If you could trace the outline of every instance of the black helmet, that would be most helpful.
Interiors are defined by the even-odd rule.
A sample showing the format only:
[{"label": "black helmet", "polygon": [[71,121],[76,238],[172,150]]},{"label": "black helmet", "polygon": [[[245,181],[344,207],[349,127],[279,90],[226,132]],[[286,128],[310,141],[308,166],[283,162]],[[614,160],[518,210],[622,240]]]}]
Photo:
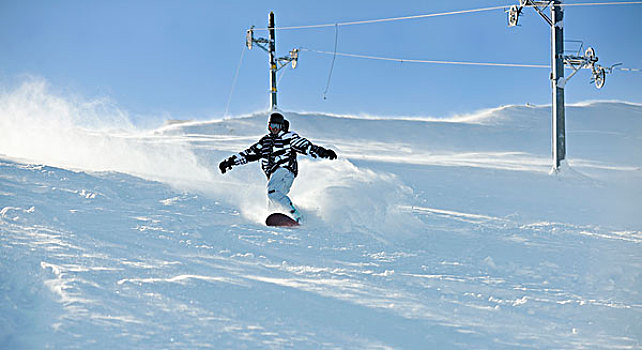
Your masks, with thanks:
[{"label": "black helmet", "polygon": [[269,122],[269,123],[273,123],[284,124],[284,120],[285,120],[284,116],[278,112],[274,112],[270,115]]}]

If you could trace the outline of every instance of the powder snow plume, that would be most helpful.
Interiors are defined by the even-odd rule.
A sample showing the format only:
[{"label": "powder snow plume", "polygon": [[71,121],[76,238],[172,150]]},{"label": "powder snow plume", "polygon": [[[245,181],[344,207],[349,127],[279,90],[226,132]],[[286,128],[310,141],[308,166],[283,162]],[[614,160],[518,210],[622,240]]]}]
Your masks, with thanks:
[{"label": "powder snow plume", "polygon": [[32,78],[11,90],[4,89],[0,94],[0,153],[10,157],[50,165],[88,171],[114,171],[127,173],[149,179],[172,182],[178,184],[196,180],[203,181],[210,177],[209,171],[198,164],[196,158],[189,149],[178,144],[172,144],[156,138],[149,132],[138,130],[132,123],[128,115],[107,99],[86,100],[79,98],[61,96],[51,92],[46,81],[38,78]]},{"label": "powder snow plume", "polygon": [[[132,123],[128,113],[117,107],[115,103],[106,98],[90,100],[53,93],[45,79],[31,78],[14,89],[4,90],[0,95],[0,153],[14,159],[89,172],[102,171],[120,172],[169,184],[175,187],[197,191],[214,200],[220,200],[238,208],[242,215],[253,222],[262,223],[268,213],[264,185],[265,179],[257,164],[237,168],[224,176],[218,173],[217,162],[231,154],[228,149],[243,149],[256,141],[252,136],[239,140],[231,139],[220,130],[207,137],[223,138],[224,142],[199,145],[181,127],[176,134],[166,134],[163,128],[155,130],[141,130]],[[357,167],[348,161],[327,162],[311,161],[301,157],[304,169],[294,185],[291,196],[294,201],[306,214],[311,223],[322,221],[347,231],[359,227],[392,229],[398,232],[408,232],[404,228],[412,226],[412,219],[397,208],[408,203],[412,191],[392,176]],[[376,198],[370,198],[372,193],[377,193]],[[256,132],[263,132],[259,126]]]}]

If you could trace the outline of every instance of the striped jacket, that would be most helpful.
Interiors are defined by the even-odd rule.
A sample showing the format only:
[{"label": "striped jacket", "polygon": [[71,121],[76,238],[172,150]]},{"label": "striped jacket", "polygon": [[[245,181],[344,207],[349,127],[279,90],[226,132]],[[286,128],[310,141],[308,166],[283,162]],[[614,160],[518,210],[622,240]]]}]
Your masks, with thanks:
[{"label": "striped jacket", "polygon": [[322,148],[313,144],[308,140],[293,132],[280,131],[277,135],[268,134],[261,138],[258,142],[236,155],[234,158],[235,165],[241,165],[250,162],[260,160],[262,169],[268,178],[280,167],[288,169],[297,177],[298,172],[297,153],[317,157]]}]

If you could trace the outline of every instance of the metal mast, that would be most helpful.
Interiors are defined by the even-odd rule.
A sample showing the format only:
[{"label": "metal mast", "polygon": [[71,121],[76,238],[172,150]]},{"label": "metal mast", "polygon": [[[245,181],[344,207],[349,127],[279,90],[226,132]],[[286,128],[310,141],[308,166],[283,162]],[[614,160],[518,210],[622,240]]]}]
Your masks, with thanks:
[{"label": "metal mast", "polygon": [[554,0],[551,5],[551,15],[552,19],[551,32],[551,42],[552,94],[552,123],[553,143],[552,147],[554,162],[554,170],[556,171],[560,168],[561,161],[565,159],[566,155],[565,128],[565,119],[564,90],[566,82],[564,78],[564,48],[563,25],[563,10],[561,6],[561,0]]},{"label": "metal mast", "polygon": [[297,66],[299,49],[294,49],[289,52],[289,56],[280,57],[276,57],[275,26],[274,13],[270,12],[269,16],[268,29],[269,39],[254,37],[254,26],[247,30],[246,35],[246,45],[249,50],[253,48],[254,44],[268,53],[270,70],[270,106],[271,110],[277,109],[277,72],[287,65],[287,64],[291,62],[293,70]]},{"label": "metal mast", "polygon": [[276,74],[278,69],[277,68],[275,50],[275,28],[274,13],[270,11],[268,29],[269,33],[269,45],[268,43],[269,51],[270,77],[270,93],[271,97],[270,104],[271,109],[273,110],[277,108],[277,83]]},{"label": "metal mast", "polygon": [[[508,11],[508,26],[513,27],[518,25],[518,21],[524,7],[531,7],[551,26],[551,67],[552,101],[552,151],[554,162],[553,171],[557,172],[562,162],[566,157],[565,120],[565,112],[564,91],[567,81],[571,78],[581,69],[591,69],[593,76],[591,80],[599,90],[604,85],[606,73],[611,73],[615,65],[608,68],[600,66],[594,50],[589,47],[581,57],[579,52],[575,55],[565,55],[564,47],[563,20],[563,6],[561,0],[519,0],[519,5],[512,5]],[[566,79],[564,76],[565,64],[574,70]],[[550,5],[551,19],[542,11]]]}]

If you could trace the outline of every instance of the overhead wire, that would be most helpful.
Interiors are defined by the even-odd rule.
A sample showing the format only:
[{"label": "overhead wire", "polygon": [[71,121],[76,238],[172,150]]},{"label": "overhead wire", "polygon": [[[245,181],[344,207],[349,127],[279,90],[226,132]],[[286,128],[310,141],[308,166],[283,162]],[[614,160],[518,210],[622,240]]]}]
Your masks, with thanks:
[{"label": "overhead wire", "polygon": [[636,68],[618,67],[614,67],[614,69],[623,71],[632,72],[642,72],[642,69]]},{"label": "overhead wire", "polygon": [[[296,26],[276,27],[273,30],[284,30],[305,29],[322,28],[338,26],[347,26],[367,24],[387,22],[406,20],[452,15],[470,13],[483,12],[501,9],[505,9],[507,6],[494,6],[492,7],[454,11],[407,16],[399,17],[384,18],[368,20],[355,21],[335,23]],[[255,28],[255,30],[268,30],[272,28]]]},{"label": "overhead wire", "polygon": [[[333,23],[293,26],[289,26],[269,28],[254,28],[254,30],[268,30],[272,29],[277,30],[285,30],[308,29],[325,28],[337,26],[347,26],[369,24],[408,20],[445,16],[492,11],[501,9],[505,10],[513,5],[506,5],[488,7],[435,13],[434,13],[397,17],[383,18],[366,20]],[[574,3],[563,3],[558,5],[564,7],[573,6],[598,6],[621,5],[637,5],[642,4],[642,1],[614,1],[612,2],[596,2]],[[527,5],[524,7],[535,7],[535,5]]]},{"label": "overhead wire", "polygon": [[230,104],[235,87],[239,74],[241,66],[244,56],[246,50],[246,46],[244,44],[243,48],[237,67],[233,80],[228,98],[226,105],[224,116],[225,117],[228,115],[229,109]]},{"label": "overhead wire", "polygon": [[292,68],[291,67],[289,64],[286,68],[285,66],[284,68],[279,75],[277,82],[277,85],[280,85],[280,83],[283,78],[288,70]]},{"label": "overhead wire", "polygon": [[573,6],[598,6],[619,5],[629,5],[642,4],[642,1],[615,1],[613,2],[600,2],[590,3],[592,2],[584,3],[563,3],[558,6],[560,6],[564,7]]},{"label": "overhead wire", "polygon": [[504,63],[479,62],[463,61],[430,60],[398,58],[383,57],[367,55],[347,53],[324,51],[302,47],[300,50],[322,54],[356,58],[386,61],[416,63],[445,64],[460,65],[483,66],[505,67],[526,68],[550,68],[550,65],[528,64]]},{"label": "overhead wire", "polygon": [[338,40],[338,26],[339,25],[335,26],[335,38],[333,55],[331,64],[325,89],[324,88],[323,95],[323,100],[327,100],[327,93],[329,89],[330,84],[333,71],[336,59]]},{"label": "overhead wire", "polygon": [[[523,68],[550,68],[550,65],[538,64],[503,63],[484,62],[462,61],[432,60],[419,59],[397,58],[385,57],[348,53],[344,53],[333,51],[327,51],[301,47],[300,50],[303,51],[327,55],[339,56],[364,59],[405,63],[416,63],[460,65],[479,66],[500,67]],[[614,67],[611,69],[632,72],[642,72],[642,69],[638,68]]]}]

